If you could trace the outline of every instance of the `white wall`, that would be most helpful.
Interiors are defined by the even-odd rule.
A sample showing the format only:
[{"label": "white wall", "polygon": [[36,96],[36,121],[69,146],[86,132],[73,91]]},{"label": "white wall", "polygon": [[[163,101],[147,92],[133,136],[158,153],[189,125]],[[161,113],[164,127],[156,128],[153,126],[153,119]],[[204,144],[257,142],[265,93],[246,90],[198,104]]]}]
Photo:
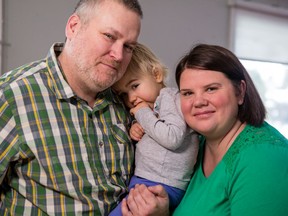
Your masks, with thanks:
[{"label": "white wall", "polygon": [[[174,69],[180,57],[194,44],[202,42],[216,44],[229,48],[229,8],[227,2],[230,0],[140,0],[144,14],[142,25],[142,29],[139,41],[148,45],[168,67],[171,72],[170,84],[174,86]],[[39,59],[45,56],[53,42],[59,42],[64,41],[64,29],[67,19],[72,12],[78,0],[3,0],[4,23],[3,39],[2,66],[1,71],[2,73],[28,62]],[[278,7],[288,7],[288,0],[248,0]]]},{"label": "white wall", "polygon": [[139,41],[148,45],[168,67],[171,75],[168,81],[169,84],[174,85],[174,71],[179,59],[187,52],[192,45],[200,42],[217,44],[227,47],[229,43],[228,39],[229,31],[229,10],[227,4],[227,0],[181,0],[177,1],[173,0],[139,0],[143,8],[144,16],[142,24],[142,30]]},{"label": "white wall", "polygon": [[64,30],[67,19],[72,12],[77,1],[78,0],[3,0],[4,4],[4,29],[3,39],[6,45],[3,47],[2,68],[2,72],[5,72],[16,67],[28,62],[36,60],[46,56],[51,45],[55,41],[64,41]]},{"label": "white wall", "polygon": [[[169,68],[172,74],[176,64],[180,57],[194,44],[200,42],[213,43],[225,46],[229,45],[228,41],[229,13],[227,4],[227,0],[139,0],[142,6],[144,15],[141,34],[139,40],[149,46]],[[46,55],[52,43],[64,41],[64,28],[68,17],[73,10],[78,0],[4,0],[4,41],[9,45],[4,47],[3,53],[2,72],[7,71],[28,62],[42,58]],[[168,81],[173,85],[174,75],[172,75],[172,80]]]}]

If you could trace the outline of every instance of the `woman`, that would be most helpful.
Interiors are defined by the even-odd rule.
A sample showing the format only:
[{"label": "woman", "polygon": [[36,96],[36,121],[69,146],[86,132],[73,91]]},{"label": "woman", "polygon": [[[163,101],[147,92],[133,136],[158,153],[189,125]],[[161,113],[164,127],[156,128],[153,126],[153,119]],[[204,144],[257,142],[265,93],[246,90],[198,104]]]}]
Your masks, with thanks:
[{"label": "woman", "polygon": [[[180,204],[172,215],[199,215],[203,216],[210,215],[217,216],[234,215],[257,216],[288,215],[288,140],[265,121],[265,109],[260,97],[252,81],[247,72],[235,55],[223,47],[202,44],[197,46],[188,53],[179,63],[176,70],[176,81],[181,93],[181,106],[184,117],[188,125],[203,136],[200,148],[199,155],[195,170],[185,195]],[[166,195],[160,187],[155,193],[154,204],[144,205],[147,196],[142,191],[151,196],[153,190],[142,186],[136,191],[127,200],[130,211],[135,215],[157,215],[161,210],[163,214],[167,213]],[[137,214],[137,211],[145,212]]]}]

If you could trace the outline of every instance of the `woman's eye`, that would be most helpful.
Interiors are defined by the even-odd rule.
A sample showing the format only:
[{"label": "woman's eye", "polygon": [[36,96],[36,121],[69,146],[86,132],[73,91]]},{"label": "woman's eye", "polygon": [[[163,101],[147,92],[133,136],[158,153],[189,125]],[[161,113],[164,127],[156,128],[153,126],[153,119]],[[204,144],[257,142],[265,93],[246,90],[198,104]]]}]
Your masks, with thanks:
[{"label": "woman's eye", "polygon": [[207,92],[212,92],[218,89],[215,87],[209,87],[208,89],[207,87]]},{"label": "woman's eye", "polygon": [[186,92],[181,92],[181,95],[184,96],[189,96],[193,94],[191,91],[184,91]]}]

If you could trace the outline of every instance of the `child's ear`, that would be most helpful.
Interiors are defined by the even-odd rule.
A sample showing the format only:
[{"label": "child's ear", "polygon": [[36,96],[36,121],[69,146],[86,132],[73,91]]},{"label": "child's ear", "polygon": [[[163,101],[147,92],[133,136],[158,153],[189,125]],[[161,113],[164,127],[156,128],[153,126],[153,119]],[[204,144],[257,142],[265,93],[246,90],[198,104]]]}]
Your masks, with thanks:
[{"label": "child's ear", "polygon": [[162,83],[164,78],[163,75],[162,71],[157,67],[153,68],[153,69],[152,73],[157,83]]}]

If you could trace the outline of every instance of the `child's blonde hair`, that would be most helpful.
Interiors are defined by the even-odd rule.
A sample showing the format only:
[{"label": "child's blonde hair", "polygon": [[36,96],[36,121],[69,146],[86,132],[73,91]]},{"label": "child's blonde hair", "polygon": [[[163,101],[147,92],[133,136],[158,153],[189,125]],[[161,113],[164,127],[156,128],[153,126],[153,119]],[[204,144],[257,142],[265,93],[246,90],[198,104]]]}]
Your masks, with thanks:
[{"label": "child's blonde hair", "polygon": [[137,74],[142,73],[150,73],[152,74],[154,70],[158,70],[158,72],[162,73],[164,79],[165,78],[166,78],[168,73],[168,69],[161,62],[152,51],[151,49],[150,49],[146,46],[138,42],[133,52],[133,54],[130,62],[127,68],[126,73],[134,74],[137,73]]}]

